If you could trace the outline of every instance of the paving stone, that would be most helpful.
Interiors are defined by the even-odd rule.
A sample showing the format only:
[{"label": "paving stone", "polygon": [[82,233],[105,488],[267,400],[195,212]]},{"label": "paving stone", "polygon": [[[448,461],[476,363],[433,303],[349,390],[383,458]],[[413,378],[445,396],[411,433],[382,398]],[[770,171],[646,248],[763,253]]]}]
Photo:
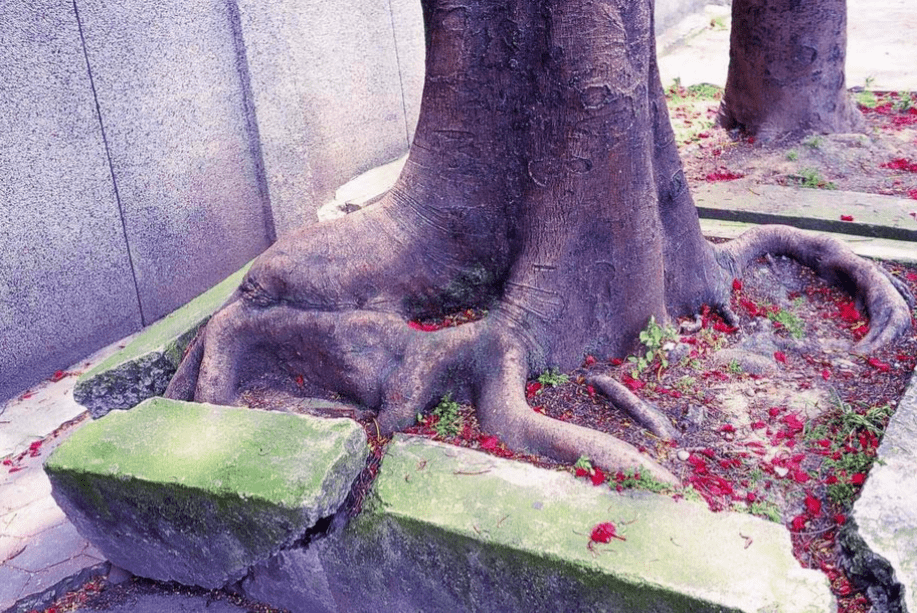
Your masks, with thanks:
[{"label": "paving stone", "polygon": [[329,419],[153,398],[128,412],[115,412],[82,428],[54,452],[45,465],[53,484],[53,495],[79,530],[113,563],[139,576],[211,588],[239,580],[251,565],[267,558],[304,535],[320,519],[335,513],[348,494],[353,481],[363,468],[368,453],[364,430],[353,420]]},{"label": "paving stone", "polygon": [[45,497],[39,498],[25,506],[11,512],[6,517],[9,521],[0,527],[3,533],[11,536],[24,537],[35,537],[65,522],[67,517],[54,501],[49,492]]},{"label": "paving stone", "polygon": [[22,594],[25,587],[30,577],[28,573],[4,564],[0,566],[0,611],[5,611],[16,603]]},{"label": "paving stone", "polygon": [[41,470],[23,470],[10,475],[10,481],[3,485],[3,506],[13,510],[20,508],[49,495],[51,491],[50,482]]},{"label": "paving stone", "polygon": [[[35,573],[73,559],[83,551],[88,543],[77,531],[73,524],[68,521],[64,522],[47,530],[30,540],[25,550],[8,564],[25,571]],[[97,563],[103,560],[96,559],[93,563]]]},{"label": "paving stone", "polygon": [[[23,551],[26,543],[22,537],[4,535],[0,528],[0,564],[5,564],[13,558]],[[2,518],[0,518],[0,526],[3,526]]]},{"label": "paving stone", "polygon": [[176,370],[185,349],[198,330],[238,287],[249,265],[247,265],[220,283],[138,334],[127,347],[97,365],[78,379],[73,392],[74,399],[87,408],[96,419],[112,410],[129,409],[146,399],[163,393]]}]

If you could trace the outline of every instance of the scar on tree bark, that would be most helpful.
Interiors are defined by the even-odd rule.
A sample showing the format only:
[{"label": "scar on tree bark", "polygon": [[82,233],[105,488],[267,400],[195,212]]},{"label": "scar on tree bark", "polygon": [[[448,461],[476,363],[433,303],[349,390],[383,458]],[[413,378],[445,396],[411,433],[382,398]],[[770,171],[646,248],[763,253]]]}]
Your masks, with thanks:
[{"label": "scar on tree bark", "polygon": [[[308,225],[278,241],[255,261],[234,297],[215,314],[192,345],[168,389],[167,396],[223,404],[237,404],[243,382],[273,368],[373,410],[384,434],[405,428],[445,393],[473,402],[483,430],[499,436],[511,449],[540,453],[571,464],[583,455],[607,469],[638,469],[673,485],[678,480],[659,464],[614,436],[549,418],[531,410],[523,394],[527,377],[548,367],[572,369],[588,354],[609,358],[628,354],[651,315],[661,322],[698,312],[704,304],[726,308],[732,281],[754,257],[766,253],[789,255],[848,288],[865,304],[872,330],[854,349],[864,353],[896,340],[910,329],[909,305],[890,277],[834,240],[779,226],[760,227],[729,243],[714,246],[704,239],[677,152],[655,59],[651,1],[584,3],[561,0],[486,0],[457,4],[449,0],[423,0],[427,48],[425,84],[418,127],[405,169],[394,188],[377,204],[329,223]],[[604,379],[597,385],[662,438],[678,436],[665,416]],[[406,320],[473,306],[489,310],[482,320],[433,332],[413,330]]]}]

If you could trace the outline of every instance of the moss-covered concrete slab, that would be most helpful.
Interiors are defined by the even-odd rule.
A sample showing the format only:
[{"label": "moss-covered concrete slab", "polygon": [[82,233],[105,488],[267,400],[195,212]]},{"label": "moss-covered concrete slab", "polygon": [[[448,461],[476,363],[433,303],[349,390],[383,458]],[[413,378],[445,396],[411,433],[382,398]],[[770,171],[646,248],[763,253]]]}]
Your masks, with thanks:
[{"label": "moss-covered concrete slab", "polygon": [[[411,611],[523,611],[527,613],[566,611],[656,611],[831,612],[836,608],[824,575],[801,568],[792,555],[789,535],[783,526],[742,514],[710,512],[705,505],[647,493],[618,494],[583,482],[566,473],[547,470],[401,434],[392,441],[363,512],[342,533],[314,542],[320,564],[311,550],[290,549],[254,574],[274,575],[259,585],[257,577],[246,582],[251,593],[274,593],[273,603],[299,611],[398,612]],[[624,539],[590,545],[591,530],[602,522],[613,522]],[[302,585],[301,568],[308,568],[313,585],[284,597],[281,585]],[[317,566],[324,575],[319,589],[314,586]]]},{"label": "moss-covered concrete slab", "polygon": [[248,568],[294,542],[320,519],[334,513],[348,495],[351,485],[364,466],[368,451],[363,429],[353,420],[315,418],[290,414],[183,402],[153,397],[128,412],[115,412],[80,429],[48,458],[45,467],[52,484],[54,498],[76,526],[112,563],[140,576],[212,588],[240,579]]},{"label": "moss-covered concrete slab", "polygon": [[209,318],[236,291],[250,263],[222,282],[144,330],[125,348],[82,375],[78,380],[73,391],[75,400],[87,408],[94,418],[98,418],[112,410],[129,409],[146,399],[163,393],[176,370],[184,351],[199,329]]}]

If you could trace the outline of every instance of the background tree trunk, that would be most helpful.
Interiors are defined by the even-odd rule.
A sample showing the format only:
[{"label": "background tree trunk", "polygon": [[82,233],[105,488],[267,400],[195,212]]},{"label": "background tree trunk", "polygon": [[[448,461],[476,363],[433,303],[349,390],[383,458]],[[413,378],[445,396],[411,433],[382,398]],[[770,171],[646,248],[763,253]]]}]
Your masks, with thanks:
[{"label": "background tree trunk", "polygon": [[846,92],[845,73],[846,39],[846,0],[733,0],[729,70],[718,122],[726,129],[740,129],[746,134],[768,139],[787,134],[852,132],[863,129],[863,119]]}]

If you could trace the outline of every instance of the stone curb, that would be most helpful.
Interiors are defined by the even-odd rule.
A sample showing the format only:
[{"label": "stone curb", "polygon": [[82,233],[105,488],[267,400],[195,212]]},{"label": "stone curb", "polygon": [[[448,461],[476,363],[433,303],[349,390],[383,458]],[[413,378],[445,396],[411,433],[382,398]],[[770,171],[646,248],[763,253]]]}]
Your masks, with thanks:
[{"label": "stone curb", "polygon": [[917,371],[915,371],[894,415],[889,423],[877,453],[878,457],[839,537],[847,559],[846,567],[853,579],[873,584],[867,592],[879,612],[917,611],[917,504]]},{"label": "stone curb", "polygon": [[74,389],[74,399],[89,410],[95,419],[113,410],[127,410],[146,399],[163,393],[176,370],[185,349],[199,329],[209,318],[236,291],[251,263],[250,263],[217,285],[141,332],[127,347],[80,376]]},{"label": "stone curb", "polygon": [[53,452],[44,463],[54,498],[80,532],[112,563],[138,576],[215,589],[242,578],[249,567],[293,543],[324,518],[334,514],[349,494],[353,482],[363,469],[368,454],[365,433],[357,423],[348,419],[321,419],[308,416],[152,398],[128,412],[117,412],[85,425]]},{"label": "stone curb", "polygon": [[[341,531],[304,548],[288,550],[270,562],[255,568],[244,586],[249,595],[298,612],[495,611],[603,611],[628,612],[665,610],[826,613],[836,607],[826,579],[820,572],[801,568],[793,556],[789,533],[783,526],[741,513],[713,513],[703,504],[645,492],[614,493],[608,487],[595,487],[565,472],[549,470],[418,437],[397,434],[388,448],[364,511]],[[595,525],[612,521],[623,540],[589,542]]]},{"label": "stone curb", "polygon": [[[856,192],[810,189],[769,185],[752,185],[742,180],[697,185],[692,191],[701,218],[759,224],[784,224],[809,230],[902,241],[917,241],[917,219],[910,214],[917,209],[917,202],[896,197]],[[840,216],[850,216],[850,221],[843,221]]]}]

